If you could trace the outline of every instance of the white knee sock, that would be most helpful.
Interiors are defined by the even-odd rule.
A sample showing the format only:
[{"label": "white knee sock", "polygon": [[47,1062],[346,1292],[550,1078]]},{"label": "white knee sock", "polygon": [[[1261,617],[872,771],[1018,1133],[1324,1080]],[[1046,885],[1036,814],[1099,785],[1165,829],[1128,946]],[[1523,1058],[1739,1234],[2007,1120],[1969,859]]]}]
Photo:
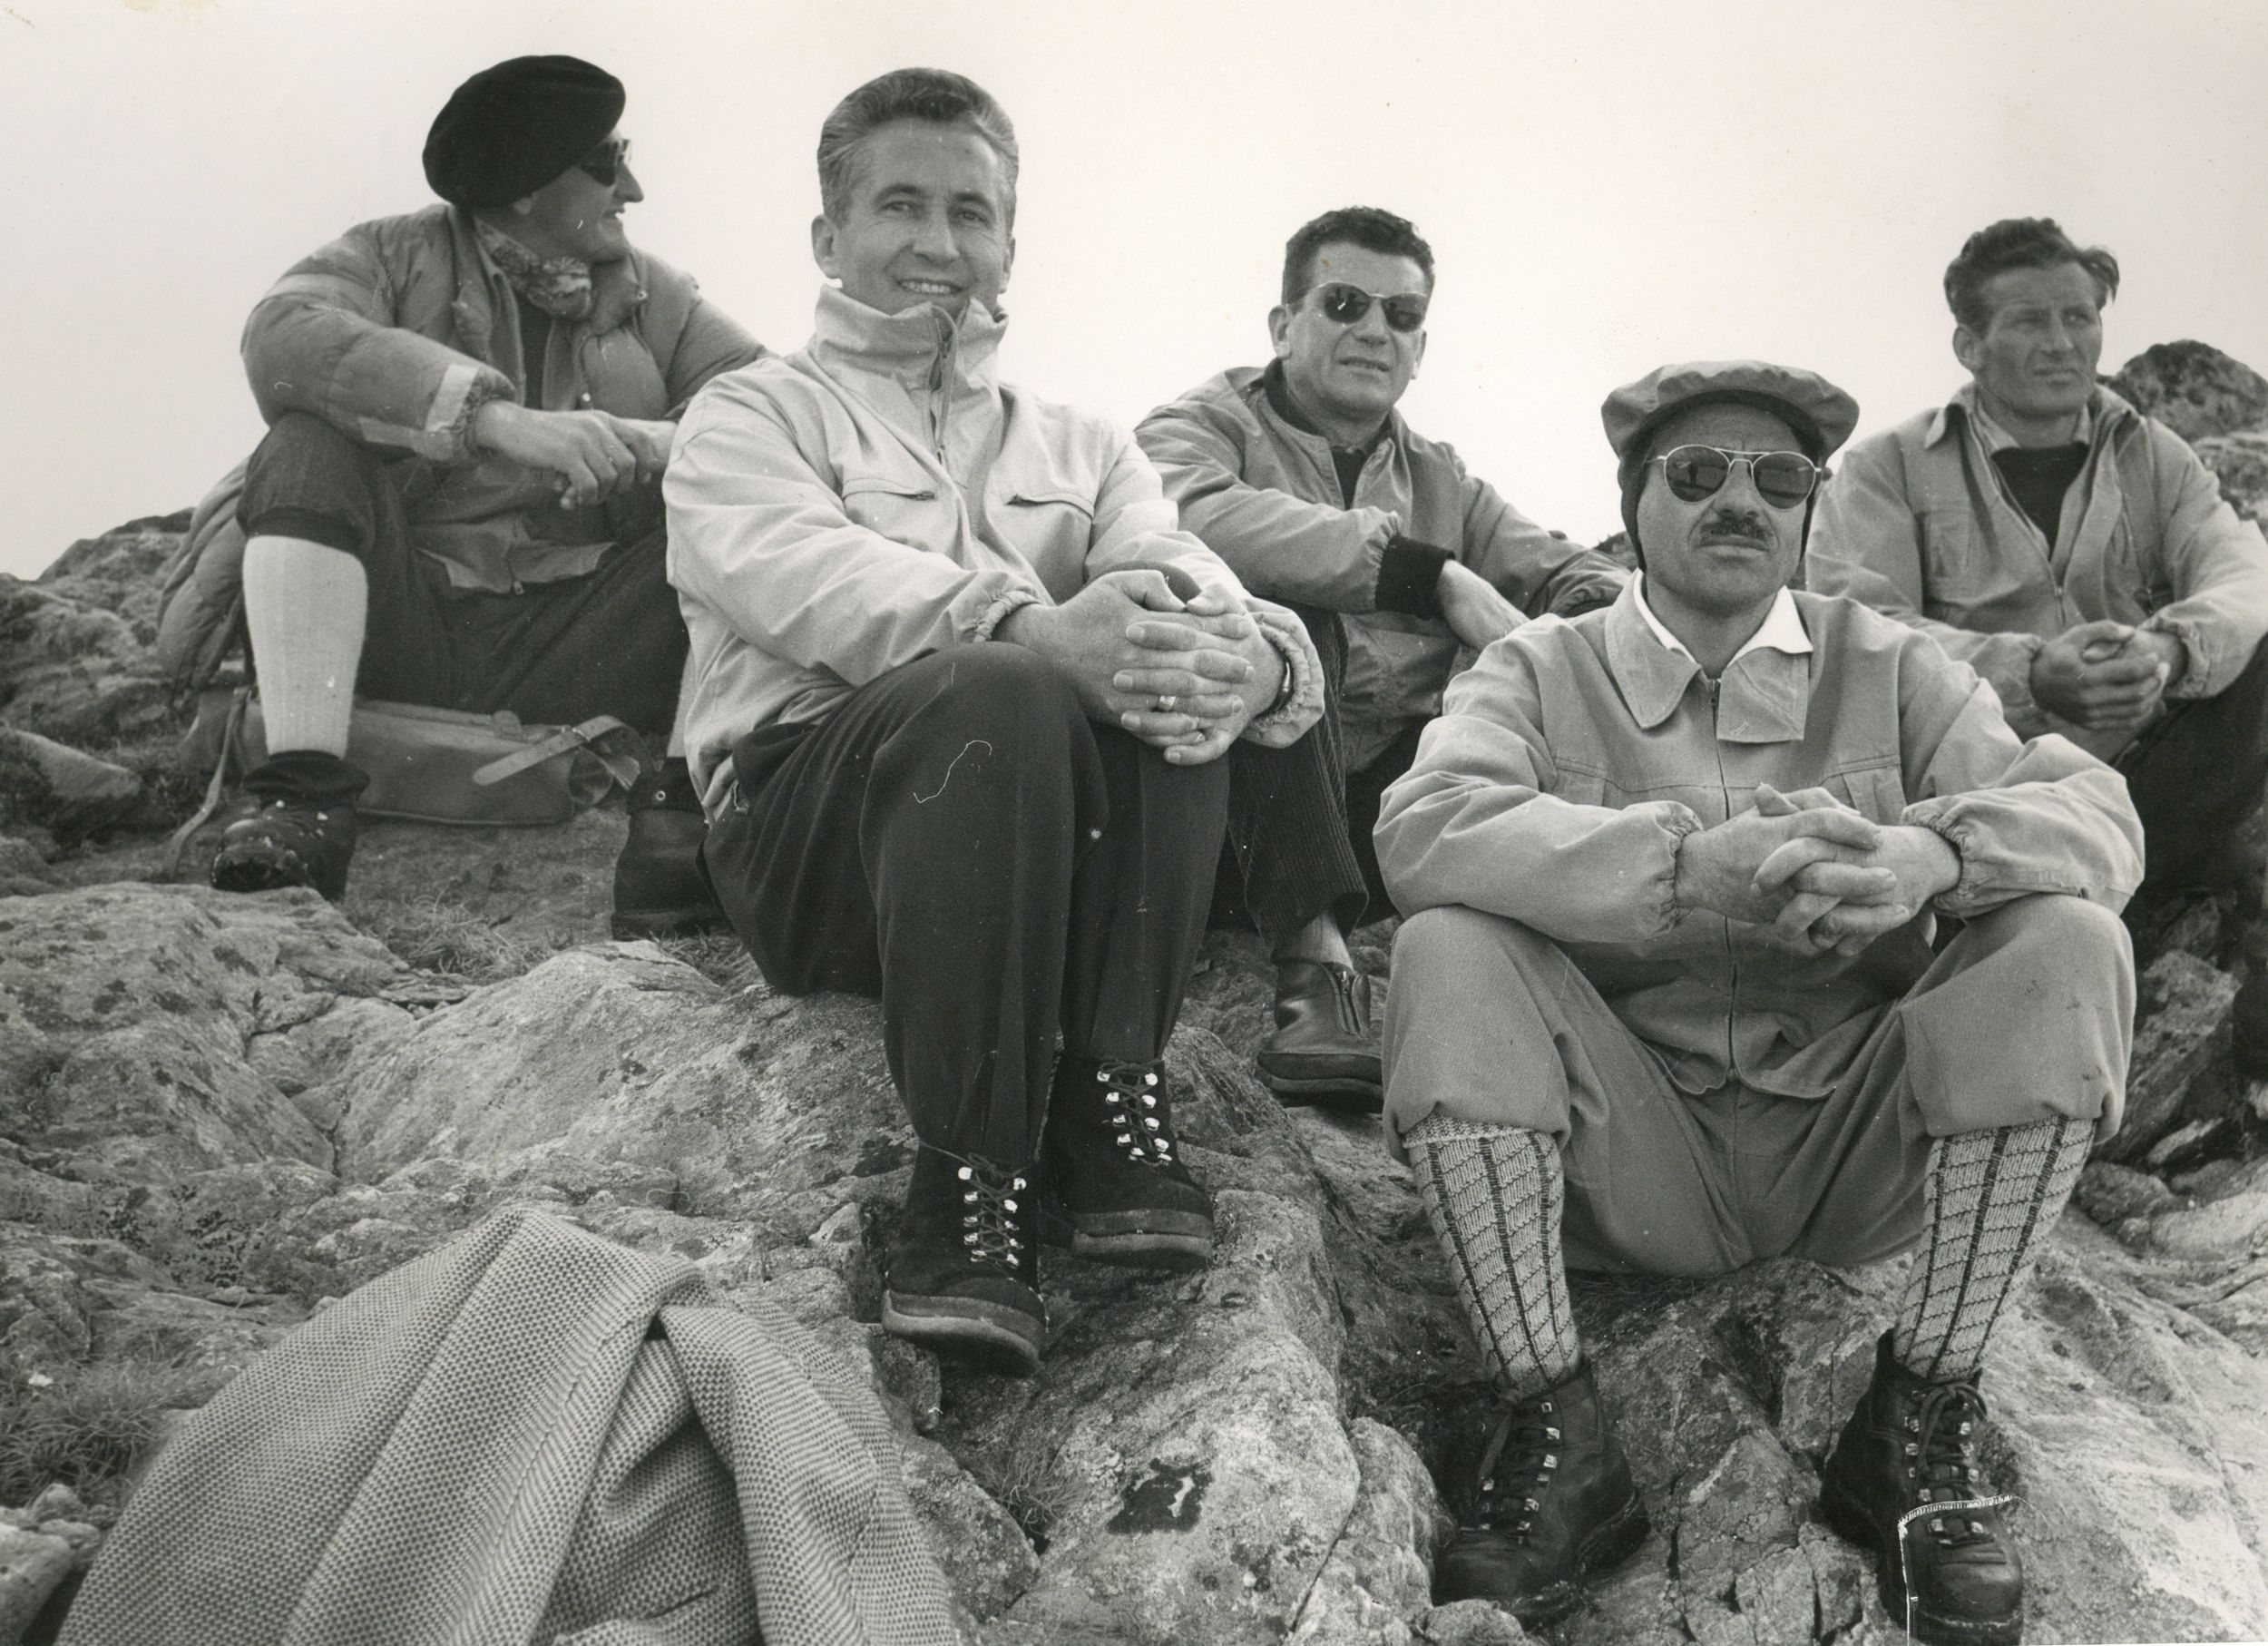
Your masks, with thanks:
[{"label": "white knee sock", "polygon": [[256,534],[246,543],[242,571],[247,622],[257,667],[267,746],[271,755],[298,750],[345,755],[355,681],[365,635],[368,586],[362,564],[353,554],[302,538]]}]

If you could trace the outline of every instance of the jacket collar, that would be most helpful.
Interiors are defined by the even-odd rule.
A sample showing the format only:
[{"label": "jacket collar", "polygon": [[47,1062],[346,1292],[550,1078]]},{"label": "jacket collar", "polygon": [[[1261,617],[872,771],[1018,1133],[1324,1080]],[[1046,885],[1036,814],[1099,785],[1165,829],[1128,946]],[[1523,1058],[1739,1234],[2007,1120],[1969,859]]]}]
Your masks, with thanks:
[{"label": "jacket collar", "polygon": [[[1334,449],[1328,439],[1298,413],[1282,379],[1281,360],[1272,359],[1267,366],[1253,373],[1245,387],[1245,397],[1256,416],[1315,449],[1326,453]],[[1403,446],[1406,428],[1398,409],[1391,409],[1377,436],[1366,449],[1374,452],[1379,446]]]},{"label": "jacket collar", "polygon": [[[1720,679],[1716,715],[1717,736],[1728,742],[1769,743],[1802,739],[1808,718],[1811,644],[1793,594],[1784,587],[1758,632],[1727,666]],[[1682,646],[1666,642],[1643,606],[1638,577],[1631,579],[1603,619],[1608,666],[1635,724],[1650,731],[1671,717],[1702,671]]]},{"label": "jacket collar", "polygon": [[[2087,407],[2090,449],[2100,446],[2128,420],[2139,418],[2140,413],[2115,392],[2098,386],[2092,393]],[[1946,405],[1939,408],[1924,434],[1924,446],[1936,446],[1972,424],[1978,414],[1974,380],[1962,386]]]},{"label": "jacket collar", "polygon": [[923,304],[891,315],[875,309],[830,285],[822,289],[817,304],[811,350],[831,367],[889,377],[924,393],[943,385],[933,381],[941,365],[954,377],[954,387],[972,387],[989,392],[997,390],[997,354],[1007,319],[973,300],[956,321],[935,305]]},{"label": "jacket collar", "polygon": [[[497,317],[507,301],[513,302],[508,279],[481,243],[470,213],[459,206],[445,206],[459,274],[458,293],[453,306],[459,338],[480,358],[494,360],[490,348]],[[575,324],[592,335],[604,335],[621,328],[650,298],[634,250],[627,258],[592,266],[593,301],[590,313]]]}]

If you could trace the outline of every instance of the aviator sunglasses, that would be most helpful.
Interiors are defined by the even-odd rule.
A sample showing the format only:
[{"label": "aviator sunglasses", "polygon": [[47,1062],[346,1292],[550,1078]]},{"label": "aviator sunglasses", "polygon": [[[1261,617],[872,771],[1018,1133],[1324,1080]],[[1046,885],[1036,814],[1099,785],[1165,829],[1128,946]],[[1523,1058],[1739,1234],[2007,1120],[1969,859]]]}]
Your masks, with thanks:
[{"label": "aviator sunglasses", "polygon": [[1393,332],[1407,334],[1416,331],[1424,324],[1429,299],[1419,295],[1379,295],[1344,282],[1329,282],[1319,288],[1318,306],[1324,316],[1337,325],[1351,326],[1362,321],[1374,300],[1381,306],[1385,322]]},{"label": "aviator sunglasses", "polygon": [[627,138],[617,137],[603,142],[574,164],[576,168],[603,186],[611,187],[616,183],[621,168],[629,162],[631,142]]},{"label": "aviator sunglasses", "polygon": [[1809,498],[1825,472],[1800,454],[1785,451],[1762,452],[1722,449],[1702,445],[1684,445],[1648,459],[1649,465],[1659,464],[1671,492],[1681,500],[1694,504],[1715,495],[1728,482],[1735,463],[1746,463],[1755,490],[1766,503],[1780,508],[1793,507]]}]

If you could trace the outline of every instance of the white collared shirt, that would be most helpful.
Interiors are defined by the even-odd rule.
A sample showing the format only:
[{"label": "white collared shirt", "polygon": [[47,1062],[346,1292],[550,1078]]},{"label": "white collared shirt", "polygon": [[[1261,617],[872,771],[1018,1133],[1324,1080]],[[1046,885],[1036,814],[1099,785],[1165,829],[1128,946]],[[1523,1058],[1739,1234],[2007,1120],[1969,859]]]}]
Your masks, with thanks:
[{"label": "white collared shirt", "polygon": [[[1792,655],[1809,654],[1813,649],[1789,588],[1780,588],[1766,616],[1755,633],[1735,652],[1727,664],[1754,651],[1769,648]],[[1644,573],[1634,574],[1632,593],[1637,612],[1664,647],[1691,659],[1691,652],[1653,612],[1644,593]]]}]

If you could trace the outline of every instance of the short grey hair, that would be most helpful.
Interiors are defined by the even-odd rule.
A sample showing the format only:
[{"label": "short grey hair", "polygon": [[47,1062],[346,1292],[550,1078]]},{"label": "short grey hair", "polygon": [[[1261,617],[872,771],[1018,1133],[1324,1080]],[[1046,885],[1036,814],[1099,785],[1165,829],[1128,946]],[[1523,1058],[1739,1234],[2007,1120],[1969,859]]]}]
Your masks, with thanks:
[{"label": "short grey hair", "polygon": [[1007,189],[1006,209],[1012,218],[1020,155],[1013,128],[1004,110],[989,93],[966,77],[949,71],[918,67],[891,71],[861,85],[844,98],[823,122],[816,156],[824,213],[830,221],[842,222],[853,191],[856,150],[876,131],[892,122],[909,120],[968,129],[981,136],[1000,156]]}]

